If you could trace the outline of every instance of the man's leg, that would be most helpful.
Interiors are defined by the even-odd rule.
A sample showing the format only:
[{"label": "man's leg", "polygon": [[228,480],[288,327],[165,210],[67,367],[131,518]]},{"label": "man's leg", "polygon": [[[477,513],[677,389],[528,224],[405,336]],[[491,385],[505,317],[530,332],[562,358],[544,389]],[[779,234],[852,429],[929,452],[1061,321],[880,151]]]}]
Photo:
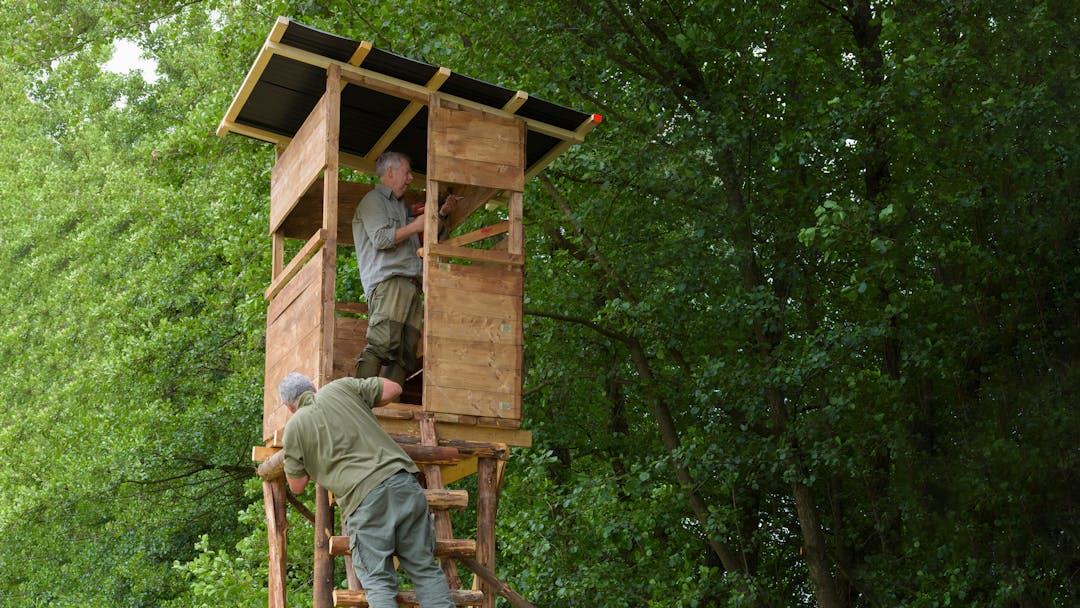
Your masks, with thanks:
[{"label": "man's leg", "polygon": [[[382,366],[389,368],[384,375],[399,382],[404,380],[404,376],[415,368],[415,358],[422,315],[422,302],[419,289],[412,280],[401,277],[392,277],[379,284],[373,289],[369,304],[369,320],[367,334],[367,345],[361,355],[357,368],[357,377],[368,377],[379,375]],[[371,374],[365,376],[360,373]]]},{"label": "man's leg", "polygon": [[392,499],[399,511],[396,532],[396,550],[402,567],[409,573],[420,604],[423,608],[455,608],[444,573],[437,565],[434,558],[435,532],[426,497],[415,478],[401,476],[394,479]]},{"label": "man's leg", "polygon": [[393,515],[393,508],[385,482],[372,491],[346,521],[354,570],[365,590],[369,606],[373,608],[397,608],[398,581],[393,561],[395,539]]}]

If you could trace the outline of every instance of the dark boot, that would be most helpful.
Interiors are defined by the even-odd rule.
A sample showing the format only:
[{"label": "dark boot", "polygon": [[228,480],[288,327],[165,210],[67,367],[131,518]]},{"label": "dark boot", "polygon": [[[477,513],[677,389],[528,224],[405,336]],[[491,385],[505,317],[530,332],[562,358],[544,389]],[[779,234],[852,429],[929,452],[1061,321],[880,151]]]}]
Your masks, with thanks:
[{"label": "dark boot", "polygon": [[376,357],[367,353],[363,353],[358,361],[354,375],[357,378],[365,378],[377,376],[382,365],[381,361]]}]

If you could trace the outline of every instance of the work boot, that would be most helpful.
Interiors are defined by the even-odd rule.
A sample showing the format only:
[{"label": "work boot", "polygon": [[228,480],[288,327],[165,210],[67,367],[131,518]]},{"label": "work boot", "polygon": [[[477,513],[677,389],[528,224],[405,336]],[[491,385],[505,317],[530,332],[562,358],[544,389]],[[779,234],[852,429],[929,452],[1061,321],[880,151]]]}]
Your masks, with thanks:
[{"label": "work boot", "polygon": [[354,376],[357,378],[367,378],[379,375],[381,365],[381,361],[376,357],[364,352],[358,360]]}]

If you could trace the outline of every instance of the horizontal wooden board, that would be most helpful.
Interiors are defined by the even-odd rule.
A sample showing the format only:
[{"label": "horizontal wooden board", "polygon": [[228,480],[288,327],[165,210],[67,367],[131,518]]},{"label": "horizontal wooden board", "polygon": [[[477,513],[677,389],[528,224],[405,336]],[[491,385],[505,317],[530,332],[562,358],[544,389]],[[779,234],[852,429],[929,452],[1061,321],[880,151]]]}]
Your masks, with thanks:
[{"label": "horizontal wooden board", "polygon": [[[430,376],[432,384],[438,387],[482,390],[486,392],[513,394],[522,384],[520,361],[515,364],[506,366],[490,365],[483,361],[444,358],[431,361],[425,370],[425,375]],[[517,349],[513,348],[515,354]]]},{"label": "horizontal wooden board", "polygon": [[425,386],[424,406],[427,411],[454,413],[475,416],[498,418],[520,419],[521,415],[520,405],[522,400],[520,394],[493,393],[488,391]]},{"label": "horizontal wooden board", "polygon": [[431,106],[429,110],[429,178],[437,181],[450,182],[518,191],[524,190],[525,123],[517,119],[466,110]]},{"label": "horizontal wooden board", "polygon": [[519,347],[523,344],[521,320],[510,317],[467,316],[441,311],[427,311],[424,329],[425,333],[434,338],[441,338],[453,340],[472,340],[492,345],[511,345]]},{"label": "horizontal wooden board", "polygon": [[[441,445],[457,441],[494,443],[520,447],[527,447],[531,445],[531,432],[526,430],[477,426],[443,422],[436,420],[436,434]],[[399,435],[418,439],[420,435],[419,423],[416,419],[379,418],[380,423],[387,432],[393,435]]]},{"label": "horizontal wooden board", "polygon": [[426,268],[428,286],[459,289],[471,292],[481,292],[511,296],[519,298],[523,296],[524,277],[520,268],[500,268],[446,263],[430,262],[425,264]]},{"label": "horizontal wooden board", "polygon": [[437,285],[429,285],[426,294],[425,305],[433,311],[458,315],[490,317],[512,320],[516,318],[523,303],[518,296],[487,293],[449,288]]},{"label": "horizontal wooden board", "polygon": [[326,121],[327,96],[324,95],[273,167],[271,175],[271,192],[270,233],[275,232],[301,197],[321,174],[330,161],[327,152],[328,131]]}]

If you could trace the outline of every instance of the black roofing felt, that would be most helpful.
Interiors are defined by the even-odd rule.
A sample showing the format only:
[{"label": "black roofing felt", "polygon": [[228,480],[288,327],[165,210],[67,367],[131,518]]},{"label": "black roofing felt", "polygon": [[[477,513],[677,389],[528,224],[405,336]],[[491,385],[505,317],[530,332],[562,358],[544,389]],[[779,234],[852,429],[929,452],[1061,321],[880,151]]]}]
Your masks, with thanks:
[{"label": "black roofing felt", "polygon": [[[273,55],[261,73],[235,118],[235,123],[290,137],[294,136],[323,94],[326,84],[326,69],[279,55]],[[408,104],[404,99],[352,85],[343,89],[339,149],[355,155],[366,155]],[[289,21],[281,37],[280,43],[342,62],[349,62],[361,43]],[[414,60],[373,47],[358,67],[424,87],[439,70],[437,66]],[[516,95],[516,91],[453,72],[438,91],[495,108],[501,108]],[[516,115],[574,132],[592,115],[530,96],[517,111]],[[425,106],[389,147],[407,154],[413,159],[414,170],[424,173],[426,163],[427,111]],[[559,138],[528,130],[526,145],[526,164],[531,167],[560,142]]]}]

